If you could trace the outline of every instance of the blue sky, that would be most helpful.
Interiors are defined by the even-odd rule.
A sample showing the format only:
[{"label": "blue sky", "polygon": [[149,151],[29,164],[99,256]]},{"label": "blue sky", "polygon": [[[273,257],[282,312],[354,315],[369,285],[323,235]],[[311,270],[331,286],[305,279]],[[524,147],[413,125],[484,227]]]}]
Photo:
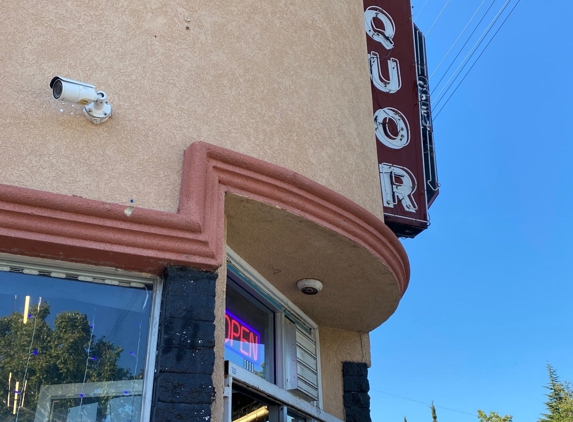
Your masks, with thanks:
[{"label": "blue sky", "polygon": [[[431,227],[413,240],[403,240],[411,261],[412,274],[409,288],[394,316],[371,334],[373,362],[370,372],[372,415],[374,422],[402,422],[405,415],[409,422],[431,421],[429,405],[434,400],[440,422],[477,421],[476,409],[514,415],[514,422],[536,421],[545,408],[546,362],[551,362],[562,379],[573,381],[573,285],[569,267],[573,260],[573,212],[573,164],[573,136],[570,129],[573,89],[570,28],[573,15],[573,1],[534,2],[522,0],[440,115],[435,120],[435,137],[441,193],[431,209]],[[483,0],[454,0],[448,4],[426,40],[431,74]],[[427,33],[448,0],[428,0],[425,9],[419,14],[427,0],[413,0],[415,23]],[[506,0],[485,0],[482,13],[494,2],[492,9],[460,57],[464,56]],[[430,83],[434,95],[438,93],[434,86],[478,21],[480,13]],[[488,39],[518,0],[512,0]]]}]

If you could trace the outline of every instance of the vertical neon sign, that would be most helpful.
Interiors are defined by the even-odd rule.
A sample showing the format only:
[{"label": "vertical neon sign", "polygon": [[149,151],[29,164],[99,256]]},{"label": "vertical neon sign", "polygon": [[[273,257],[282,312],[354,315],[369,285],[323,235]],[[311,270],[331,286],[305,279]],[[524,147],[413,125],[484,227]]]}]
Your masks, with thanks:
[{"label": "vertical neon sign", "polygon": [[429,226],[428,211],[428,187],[433,188],[433,198],[437,193],[437,182],[433,176],[433,185],[427,183],[428,172],[425,156],[430,153],[423,143],[422,125],[429,116],[425,107],[429,104],[429,93],[427,89],[420,95],[417,61],[410,4],[410,0],[364,0],[364,14],[374,113],[373,118],[377,149],[385,222],[399,237],[414,237]]}]

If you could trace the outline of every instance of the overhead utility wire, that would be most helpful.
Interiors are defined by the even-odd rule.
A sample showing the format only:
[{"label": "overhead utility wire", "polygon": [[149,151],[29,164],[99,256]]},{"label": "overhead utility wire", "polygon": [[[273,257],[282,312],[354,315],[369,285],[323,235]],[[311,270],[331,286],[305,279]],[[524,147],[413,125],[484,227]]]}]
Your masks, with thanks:
[{"label": "overhead utility wire", "polygon": [[[417,403],[428,406],[432,405],[418,400],[408,398],[379,390],[378,389],[370,388],[370,391],[375,391],[381,393],[398,398],[409,401]],[[475,418],[476,414],[463,411],[449,408],[441,406],[435,405],[436,408],[440,408],[446,410],[463,414],[471,416]]]},{"label": "overhead utility wire", "polygon": [[458,36],[455,41],[442,59],[441,61],[433,72],[430,76],[430,81],[434,75],[448,56],[457,43],[458,41],[465,32],[468,27],[485,2],[487,0],[483,0],[482,2],[476,10],[471,18]]},{"label": "overhead utility wire", "polygon": [[492,2],[478,23],[475,27],[470,35],[455,57],[446,70],[438,82],[434,87],[434,89],[437,89],[442,81],[446,76],[451,68],[454,64],[459,56],[464,50],[465,47],[471,39],[493,6],[497,0],[493,0]]},{"label": "overhead utility wire", "polygon": [[139,292],[138,290],[134,290],[133,293],[125,307],[122,311],[120,315],[116,320],[109,333],[107,337],[107,341],[111,341],[116,335],[128,314],[131,310],[135,304],[137,300],[137,296]]},{"label": "overhead utility wire", "polygon": [[430,0],[426,0],[426,1],[422,7],[420,11],[416,16],[414,19],[418,19],[420,15],[421,15],[429,1]]},{"label": "overhead utility wire", "polygon": [[458,84],[455,89],[450,95],[446,101],[446,102],[439,110],[434,119],[436,119],[448,103],[459,87],[471,71],[479,59],[493,40],[499,31],[503,26],[507,20],[511,15],[521,0],[517,0],[517,2],[506,17],[502,23],[498,28],[478,57],[474,62],[468,71],[464,76]]},{"label": "overhead utility wire", "polygon": [[505,4],[502,7],[498,13],[490,23],[486,29],[482,34],[478,40],[474,45],[468,54],[460,64],[454,73],[448,80],[445,87],[437,94],[438,99],[434,106],[437,106],[447,94],[441,95],[443,91],[447,92],[453,84],[475,53],[485,38],[489,33],[511,0],[506,0]]},{"label": "overhead utility wire", "polygon": [[440,18],[445,9],[451,0],[447,0],[445,4],[440,12],[438,16],[435,20],[426,34],[426,37],[428,37],[435,25]]},{"label": "overhead utility wire", "polygon": [[501,16],[507,7],[511,0],[507,0],[496,15],[490,22],[487,27],[462,61],[448,80],[443,88],[439,91],[435,105],[436,106],[443,100],[447,93],[453,85],[470,61]]}]

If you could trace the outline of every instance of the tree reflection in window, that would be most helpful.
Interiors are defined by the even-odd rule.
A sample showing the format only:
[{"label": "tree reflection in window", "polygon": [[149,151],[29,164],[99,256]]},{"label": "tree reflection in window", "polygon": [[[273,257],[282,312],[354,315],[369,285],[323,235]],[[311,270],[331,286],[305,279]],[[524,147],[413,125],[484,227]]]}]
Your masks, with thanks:
[{"label": "tree reflection in window", "polygon": [[[0,421],[18,421],[107,422],[113,420],[134,421],[139,419],[144,365],[138,354],[145,355],[149,312],[148,297],[152,293],[144,289],[132,289],[114,286],[94,285],[69,280],[47,280],[52,283],[68,283],[78,294],[78,300],[54,298],[60,311],[52,316],[51,302],[36,295],[29,306],[30,296],[12,295],[12,302],[18,302],[18,310],[0,318],[0,381],[3,405],[0,405]],[[119,309],[116,303],[111,306],[105,306],[105,296],[117,294],[120,289],[125,297],[132,297]],[[6,296],[3,292],[1,296],[0,308],[5,315]],[[83,297],[83,293],[96,293],[97,298]],[[13,277],[32,277],[19,274],[9,274]],[[74,309],[91,309],[88,313]],[[72,310],[60,310],[66,307]],[[126,345],[132,349],[125,350]]]}]

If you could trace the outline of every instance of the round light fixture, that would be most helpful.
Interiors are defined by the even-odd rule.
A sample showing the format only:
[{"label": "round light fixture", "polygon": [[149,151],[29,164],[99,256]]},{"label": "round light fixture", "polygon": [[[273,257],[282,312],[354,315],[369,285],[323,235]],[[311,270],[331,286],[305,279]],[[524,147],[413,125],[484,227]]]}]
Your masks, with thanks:
[{"label": "round light fixture", "polygon": [[303,294],[310,295],[315,295],[323,289],[323,285],[319,280],[313,279],[302,279],[297,282],[297,287]]}]

